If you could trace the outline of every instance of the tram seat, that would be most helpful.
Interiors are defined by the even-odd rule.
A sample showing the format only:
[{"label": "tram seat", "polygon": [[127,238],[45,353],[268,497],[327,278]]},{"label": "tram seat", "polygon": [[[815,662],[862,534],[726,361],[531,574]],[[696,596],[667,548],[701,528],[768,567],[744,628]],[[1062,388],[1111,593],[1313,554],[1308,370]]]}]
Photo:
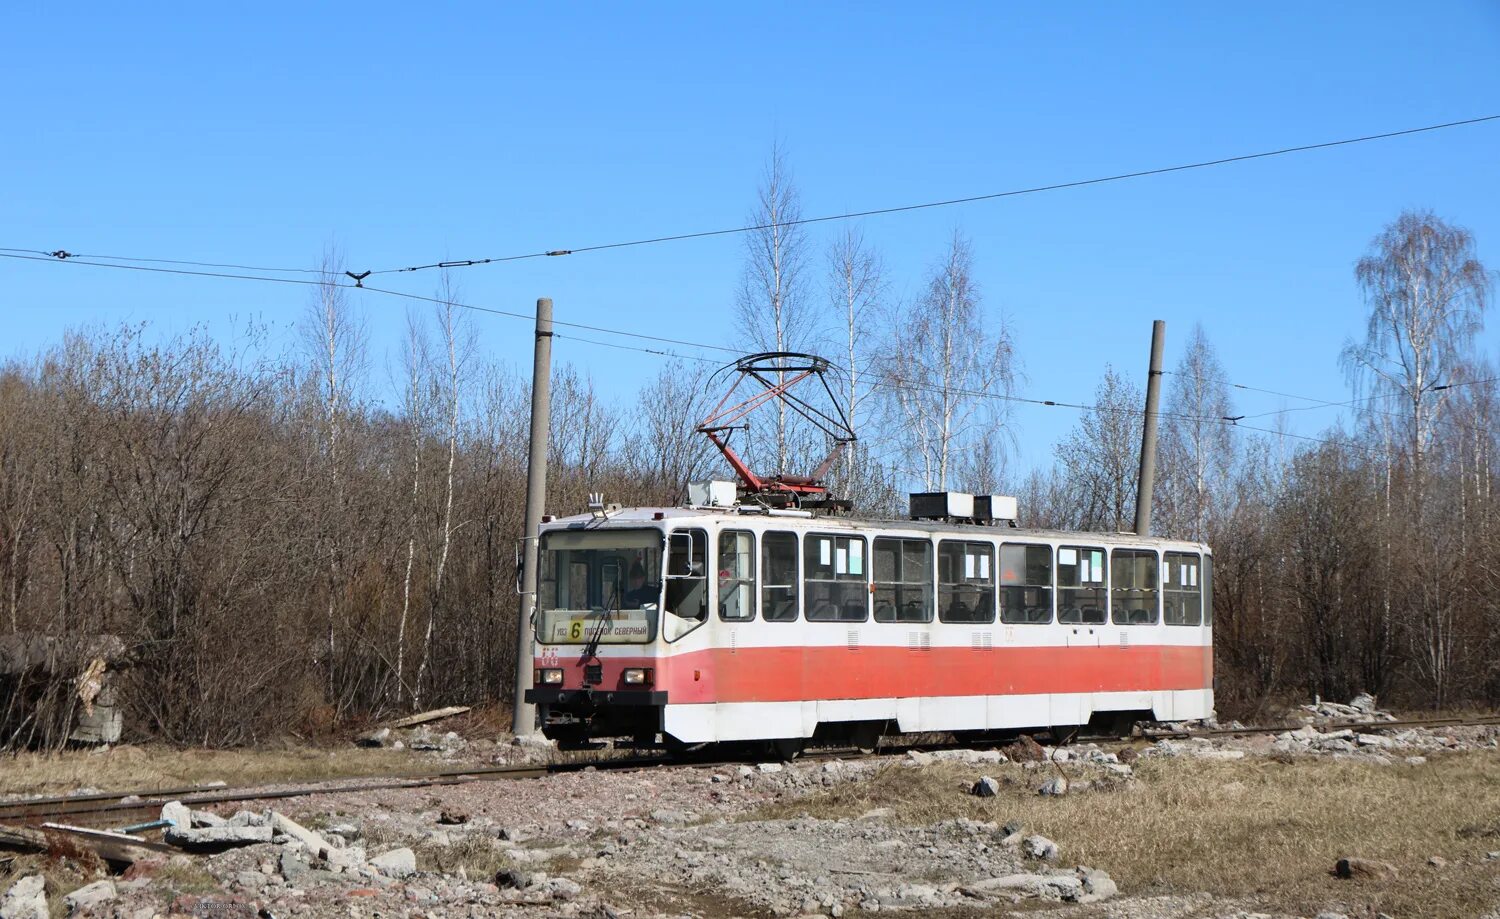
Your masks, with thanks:
[{"label": "tram seat", "polygon": [[973,621],[973,610],[962,599],[956,599],[944,610],[943,617],[945,621],[960,622],[968,622]]},{"label": "tram seat", "polygon": [[1051,611],[1050,607],[1030,607],[1026,609],[1027,622],[1032,623],[1045,623],[1051,621]]},{"label": "tram seat", "polygon": [[865,619],[867,615],[867,610],[864,602],[859,600],[846,600],[843,605],[842,615],[841,618],[845,621],[861,621]]},{"label": "tram seat", "polygon": [[1081,622],[1091,624],[1104,624],[1107,620],[1104,611],[1097,607],[1086,607],[1081,610],[1082,615]]}]

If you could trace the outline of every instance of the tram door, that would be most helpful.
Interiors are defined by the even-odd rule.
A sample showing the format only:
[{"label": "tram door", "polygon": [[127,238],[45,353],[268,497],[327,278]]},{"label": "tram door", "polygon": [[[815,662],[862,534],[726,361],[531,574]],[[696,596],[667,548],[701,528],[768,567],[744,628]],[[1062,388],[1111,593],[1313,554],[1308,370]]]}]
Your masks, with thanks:
[{"label": "tram door", "polygon": [[[1110,633],[1108,607],[1107,553],[1102,547],[1084,546],[1062,546],[1057,549],[1058,621],[1069,650],[1064,668],[1068,686],[1075,693],[1093,693],[1102,688],[1102,654],[1084,649],[1100,649],[1117,639]],[[1075,714],[1070,712],[1055,712],[1060,724],[1065,715]]]}]

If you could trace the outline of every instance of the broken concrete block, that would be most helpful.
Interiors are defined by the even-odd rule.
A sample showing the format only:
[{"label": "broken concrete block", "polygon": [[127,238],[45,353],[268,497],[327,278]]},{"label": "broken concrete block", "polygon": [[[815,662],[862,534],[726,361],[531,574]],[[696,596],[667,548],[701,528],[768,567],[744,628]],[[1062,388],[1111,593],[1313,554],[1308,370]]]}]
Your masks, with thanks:
[{"label": "broken concrete block", "polygon": [[381,728],[359,736],[355,741],[358,746],[370,748],[378,748],[386,746],[392,735],[391,728]]},{"label": "broken concrete block", "polygon": [[356,870],[366,864],[365,849],[361,846],[351,846],[346,848],[338,848],[326,847],[318,854],[329,868],[336,871],[351,871]]},{"label": "broken concrete block", "polygon": [[193,827],[217,827],[226,825],[227,819],[209,811],[191,810],[191,822]]},{"label": "broken concrete block", "polygon": [[416,872],[416,862],[415,855],[412,849],[408,847],[400,847],[371,858],[369,864],[384,876],[394,878],[405,878]]},{"label": "broken concrete block", "polygon": [[283,834],[297,841],[310,853],[315,856],[321,856],[324,851],[331,848],[327,842],[319,834],[308,829],[279,813],[272,812],[271,817],[271,828],[277,833]]},{"label": "broken concrete block", "polygon": [[164,840],[169,844],[189,849],[214,848],[224,848],[268,843],[272,841],[273,831],[269,826],[251,827],[225,826],[182,829],[174,827],[166,829]]},{"label": "broken concrete block", "polygon": [[170,801],[163,805],[161,812],[161,819],[171,821],[174,827],[185,830],[192,828],[192,810],[179,801]]},{"label": "broken concrete block", "polygon": [[21,879],[12,885],[0,902],[0,917],[7,919],[49,919],[49,912],[45,889],[45,878],[40,875],[30,875]]},{"label": "broken concrete block", "polygon": [[105,879],[81,887],[68,894],[64,898],[64,902],[70,914],[79,910],[92,909],[114,900],[118,896],[114,880]]}]

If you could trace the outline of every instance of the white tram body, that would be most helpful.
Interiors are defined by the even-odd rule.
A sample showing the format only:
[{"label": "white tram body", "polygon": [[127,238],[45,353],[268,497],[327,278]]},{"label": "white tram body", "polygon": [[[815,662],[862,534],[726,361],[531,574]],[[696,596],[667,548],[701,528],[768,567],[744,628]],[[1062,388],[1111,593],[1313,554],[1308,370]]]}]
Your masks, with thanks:
[{"label": "white tram body", "polygon": [[859,728],[891,732],[999,732],[1077,726],[1112,717],[1170,720],[1205,718],[1213,713],[1211,555],[1207,545],[1124,534],[1074,533],[928,521],[871,521],[733,506],[629,509],[552,520],[541,527],[534,686],[526,696],[538,705],[545,733],[561,740],[624,737],[686,744],[799,739]]}]

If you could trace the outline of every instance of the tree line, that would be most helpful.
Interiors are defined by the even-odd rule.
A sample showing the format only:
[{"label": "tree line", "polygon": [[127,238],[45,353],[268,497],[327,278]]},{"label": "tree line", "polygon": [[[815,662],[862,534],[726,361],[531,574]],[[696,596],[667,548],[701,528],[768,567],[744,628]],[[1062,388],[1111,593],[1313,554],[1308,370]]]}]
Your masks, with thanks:
[{"label": "tree line", "polygon": [[[10,636],[120,635],[129,651],[117,685],[131,734],[181,743],[241,744],[288,732],[313,733],[404,709],[509,698],[518,605],[515,569],[524,502],[529,396],[527,375],[481,358],[457,290],[444,278],[433,310],[410,314],[394,396],[377,397],[363,327],[339,283],[342,259],[330,250],[297,347],[270,356],[263,329],[226,337],[195,331],[163,341],[139,326],[75,332],[41,355],[12,358],[0,371],[0,625]],[[1309,438],[1237,427],[1229,379],[1201,327],[1165,381],[1157,533],[1210,542],[1215,552],[1216,683],[1221,713],[1251,716],[1278,699],[1371,691],[1405,705],[1494,704],[1500,697],[1500,509],[1492,496],[1496,374],[1475,347],[1492,286],[1468,232],[1426,212],[1409,212],[1381,232],[1355,270],[1369,322],[1339,356],[1356,391],[1351,423]],[[816,242],[805,235],[786,158],[774,152],[759,190],[736,303],[737,335],[758,350],[818,351],[840,364],[839,393],[861,438],[832,472],[834,489],[867,514],[900,514],[906,489],[1017,493],[1025,524],[1090,531],[1131,527],[1144,397],[1129,376],[1105,368],[1092,406],[1057,447],[1054,466],[1014,477],[1004,463],[1015,425],[1005,407],[1020,372],[1013,335],[973,278],[971,243],[955,232],[911,297],[893,297],[882,258],[853,227]],[[592,491],[627,504],[676,503],[690,481],[728,472],[694,425],[712,405],[711,364],[672,358],[636,393],[618,393],[568,363],[554,370],[547,508],[576,513]],[[34,685],[0,674],[0,747],[55,746],[64,742],[76,673],[53,672]],[[759,471],[800,471],[828,451],[818,434],[784,415],[745,431],[743,446]]]}]

